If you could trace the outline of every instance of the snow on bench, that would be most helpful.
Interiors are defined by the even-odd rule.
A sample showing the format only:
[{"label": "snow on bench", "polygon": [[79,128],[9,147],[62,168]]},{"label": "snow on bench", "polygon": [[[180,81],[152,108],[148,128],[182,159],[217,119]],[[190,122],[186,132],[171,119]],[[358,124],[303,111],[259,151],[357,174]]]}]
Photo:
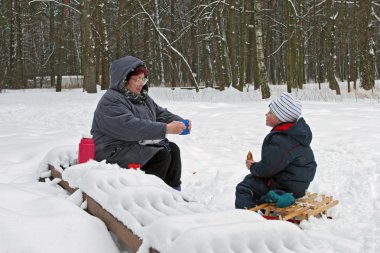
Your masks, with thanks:
[{"label": "snow on bench", "polygon": [[[313,252],[317,251],[315,247],[309,240],[300,228],[295,225],[285,221],[268,221],[256,213],[246,210],[226,210],[219,207],[186,201],[181,193],[166,185],[162,180],[155,176],[146,174],[139,170],[129,170],[121,168],[118,165],[92,161],[84,164],[74,165],[62,170],[59,165],[68,163],[59,159],[72,159],[76,154],[62,154],[64,150],[60,149],[49,153],[46,159],[40,164],[48,164],[50,160],[62,175],[63,180],[67,182],[70,187],[79,189],[86,194],[142,240],[142,244],[134,250],[138,252],[148,252],[152,249],[159,252],[207,252],[211,253],[224,252]],[[39,171],[43,174],[47,172]]]}]

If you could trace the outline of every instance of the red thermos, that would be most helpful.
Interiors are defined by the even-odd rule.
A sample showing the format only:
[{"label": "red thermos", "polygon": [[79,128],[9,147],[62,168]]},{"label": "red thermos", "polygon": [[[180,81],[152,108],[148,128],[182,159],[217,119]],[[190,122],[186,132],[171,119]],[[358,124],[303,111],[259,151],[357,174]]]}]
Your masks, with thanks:
[{"label": "red thermos", "polygon": [[128,165],[128,169],[133,169],[137,170],[140,169],[141,166],[139,166],[141,165],[136,163],[132,163]]},{"label": "red thermos", "polygon": [[92,135],[88,134],[84,134],[83,133],[82,138],[79,144],[78,157],[78,164],[87,162],[88,160],[93,159],[94,159],[95,151],[95,145],[93,139],[92,140]]}]

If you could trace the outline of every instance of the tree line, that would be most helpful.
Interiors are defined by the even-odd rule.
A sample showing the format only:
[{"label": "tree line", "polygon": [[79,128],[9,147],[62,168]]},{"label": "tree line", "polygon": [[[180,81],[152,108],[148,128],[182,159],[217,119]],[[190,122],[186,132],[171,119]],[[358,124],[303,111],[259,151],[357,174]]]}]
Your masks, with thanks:
[{"label": "tree line", "polygon": [[293,89],[302,89],[303,84],[314,81],[318,86],[327,81],[330,88],[340,95],[339,81],[346,81],[348,91],[361,87],[367,90],[373,89],[375,79],[379,77],[378,69],[379,59],[378,49],[379,44],[380,0],[275,0],[271,1],[257,0],[70,0],[0,0],[0,89],[42,87],[46,81],[59,92],[62,87],[62,75],[83,75],[83,87],[88,93],[96,92],[96,83],[106,90],[109,85],[109,64],[113,60],[126,54],[135,56],[145,61],[149,70],[149,82],[151,86],[186,87],[214,87],[222,90],[231,85],[242,92],[247,84],[253,84],[254,89],[261,89],[262,97],[267,99],[270,95],[269,84],[286,84],[289,92]]}]

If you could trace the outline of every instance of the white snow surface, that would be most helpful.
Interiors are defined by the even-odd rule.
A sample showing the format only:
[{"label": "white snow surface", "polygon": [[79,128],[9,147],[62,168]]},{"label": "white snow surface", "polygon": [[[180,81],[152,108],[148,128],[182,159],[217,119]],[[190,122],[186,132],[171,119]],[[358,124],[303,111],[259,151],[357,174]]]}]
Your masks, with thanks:
[{"label": "white snow surface", "polygon": [[[342,83],[342,96],[337,96],[323,85],[322,90],[317,90],[317,84],[309,84],[294,94],[303,102],[303,115],[313,131],[312,145],[318,165],[316,176],[310,187],[310,191],[332,195],[340,203],[330,211],[331,219],[324,217],[302,222],[300,227],[285,221],[267,221],[254,212],[234,209],[234,195],[236,184],[240,182],[248,172],[244,164],[247,151],[251,150],[255,159],[259,160],[262,141],[270,129],[265,126],[265,117],[270,99],[262,100],[260,91],[238,92],[232,89],[221,92],[210,89],[196,91],[153,88],[149,92],[158,104],[181,116],[192,120],[193,130],[189,136],[168,136],[170,140],[176,142],[181,149],[183,170],[182,177],[182,193],[178,192],[165,185],[160,179],[139,171],[122,169],[115,165],[92,161],[76,166],[77,149],[82,133],[89,133],[94,109],[103,92],[87,94],[78,89],[56,93],[50,90],[7,91],[0,95],[0,252],[129,252],[128,248],[107,230],[103,222],[82,210],[85,206],[80,191],[70,196],[57,185],[58,181],[38,182],[39,177],[48,175],[47,164],[51,162],[56,168],[72,166],[62,172],[64,179],[88,194],[144,240],[139,252],[147,252],[150,246],[163,252],[380,252],[380,135],[377,128],[380,120],[379,86],[372,92],[359,91],[347,94]],[[286,86],[271,86],[272,95],[277,97]]]}]

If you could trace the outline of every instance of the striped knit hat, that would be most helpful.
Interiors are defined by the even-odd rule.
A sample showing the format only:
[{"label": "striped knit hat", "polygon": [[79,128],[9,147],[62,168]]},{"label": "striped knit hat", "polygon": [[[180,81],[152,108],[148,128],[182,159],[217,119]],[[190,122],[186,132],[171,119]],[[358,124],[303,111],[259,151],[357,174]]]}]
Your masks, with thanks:
[{"label": "striped knit hat", "polygon": [[269,105],[270,111],[282,122],[295,122],[300,116],[302,112],[302,106],[300,102],[300,101],[293,97],[292,93],[283,92],[280,97],[273,100]]}]

